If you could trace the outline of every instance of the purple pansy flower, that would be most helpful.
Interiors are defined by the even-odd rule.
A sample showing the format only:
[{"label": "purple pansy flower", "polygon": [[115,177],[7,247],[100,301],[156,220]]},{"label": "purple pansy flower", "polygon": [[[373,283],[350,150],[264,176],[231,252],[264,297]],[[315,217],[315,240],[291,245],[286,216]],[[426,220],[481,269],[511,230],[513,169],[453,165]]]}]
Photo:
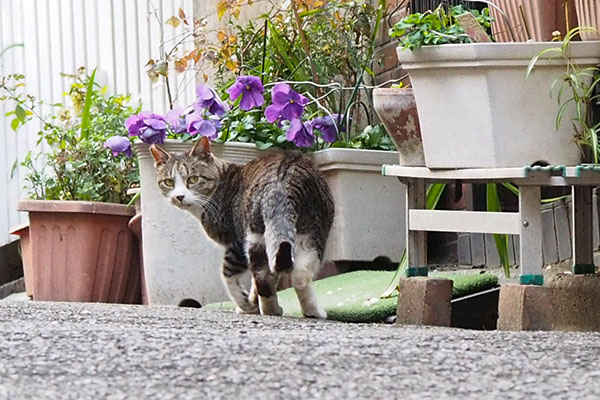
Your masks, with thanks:
[{"label": "purple pansy flower", "polygon": [[260,79],[255,76],[239,76],[236,81],[227,91],[230,96],[230,100],[234,100],[241,96],[240,105],[240,109],[247,111],[255,107],[261,106],[264,102],[264,95],[263,97],[264,88]]},{"label": "purple pansy flower", "polygon": [[315,138],[313,131],[313,127],[310,121],[304,123],[299,119],[293,119],[286,133],[286,139],[292,142],[299,147],[309,147],[313,145]]},{"label": "purple pansy flower", "polygon": [[116,156],[121,153],[125,153],[127,157],[132,157],[131,141],[126,137],[122,136],[113,136],[108,138],[104,144],[103,147],[111,150],[114,156]]},{"label": "purple pansy flower", "polygon": [[268,107],[265,111],[265,116],[268,121],[272,123],[279,119],[288,120],[290,121],[298,118],[302,115],[304,108],[308,103],[308,99],[291,89],[289,85],[284,83],[278,83],[273,88],[271,92],[272,96],[273,104]]},{"label": "purple pansy flower", "polygon": [[183,117],[184,111],[182,107],[177,107],[165,114],[165,119],[171,127],[172,131],[176,134],[181,134],[186,132],[186,124],[185,117]]},{"label": "purple pansy flower", "polygon": [[213,89],[208,86],[204,85],[200,85],[196,88],[197,100],[196,105],[200,108],[207,109],[209,113],[216,115],[221,115],[228,111],[228,106],[224,103],[221,100]]},{"label": "purple pansy flower", "polygon": [[218,135],[218,131],[220,127],[220,120],[215,118],[205,118],[205,116],[197,111],[196,110],[186,118],[187,124],[187,130],[189,134],[193,136],[199,134],[207,137],[211,140],[217,139]]},{"label": "purple pansy flower", "polygon": [[164,117],[150,112],[147,111],[131,116],[126,120],[125,124],[130,136],[139,136],[142,141],[151,144],[158,144],[163,143],[166,137],[166,131],[168,127],[168,124]]},{"label": "purple pansy flower", "polygon": [[312,122],[313,128],[319,130],[322,134],[323,140],[326,142],[332,143],[336,141],[338,129],[341,132],[345,131],[344,127],[339,125],[340,119],[338,114],[332,114],[332,116],[328,115],[321,117],[315,118]]}]

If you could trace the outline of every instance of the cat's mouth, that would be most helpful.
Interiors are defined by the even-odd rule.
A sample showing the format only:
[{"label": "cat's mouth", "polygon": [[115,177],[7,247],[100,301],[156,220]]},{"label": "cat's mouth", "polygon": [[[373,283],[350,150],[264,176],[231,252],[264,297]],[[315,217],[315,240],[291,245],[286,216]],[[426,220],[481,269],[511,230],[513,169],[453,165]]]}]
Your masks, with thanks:
[{"label": "cat's mouth", "polygon": [[192,204],[187,202],[187,201],[180,199],[173,197],[175,198],[171,198],[171,203],[177,207],[184,209],[190,208],[192,205]]}]

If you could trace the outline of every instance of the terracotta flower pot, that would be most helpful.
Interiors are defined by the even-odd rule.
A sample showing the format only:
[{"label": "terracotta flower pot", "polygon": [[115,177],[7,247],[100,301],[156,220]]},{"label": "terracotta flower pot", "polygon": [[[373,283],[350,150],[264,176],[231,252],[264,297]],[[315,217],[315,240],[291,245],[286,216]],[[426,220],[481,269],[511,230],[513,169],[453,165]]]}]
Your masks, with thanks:
[{"label": "terracotta flower pot", "polygon": [[[564,36],[567,31],[567,27],[565,9],[565,0],[495,0],[494,3],[506,14],[506,18],[494,7],[490,7],[491,13],[495,20],[492,23],[492,30],[494,34],[494,40],[501,42],[513,42],[513,37],[510,32],[511,28],[514,36],[514,41],[523,42],[529,40],[520,10],[520,6],[522,6],[530,36],[533,41],[551,41],[553,32],[559,30]],[[569,14],[569,30],[577,26],[577,17],[575,11],[575,6],[572,0],[568,0],[567,3]]]},{"label": "terracotta flower pot", "polygon": [[425,166],[425,162],[416,102],[411,88],[378,88],[373,91],[373,99],[375,111],[382,122],[399,152],[399,161],[400,165],[411,166]]},{"label": "terracotta flower pot", "polygon": [[12,229],[10,233],[14,235],[18,235],[20,238],[20,243],[24,277],[27,297],[33,297],[33,286],[32,252],[30,236],[30,231],[28,223],[23,225],[20,225]]},{"label": "terracotta flower pot", "polygon": [[141,295],[138,246],[134,234],[128,229],[128,222],[134,214],[134,210],[123,205],[103,203],[72,201],[23,200],[19,202],[18,210],[29,212],[33,281],[33,300],[50,301],[62,301],[139,303]]},{"label": "terracotta flower pot", "polygon": [[592,27],[596,29],[596,31],[580,33],[582,40],[600,40],[600,2],[596,0],[575,0],[575,7],[580,27]]}]

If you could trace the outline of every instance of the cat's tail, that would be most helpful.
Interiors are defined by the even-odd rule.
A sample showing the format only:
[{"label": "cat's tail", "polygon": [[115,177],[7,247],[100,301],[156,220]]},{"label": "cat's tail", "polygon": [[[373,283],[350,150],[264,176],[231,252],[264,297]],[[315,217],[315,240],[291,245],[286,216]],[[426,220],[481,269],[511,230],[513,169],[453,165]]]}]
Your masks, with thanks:
[{"label": "cat's tail", "polygon": [[263,208],[263,217],[265,225],[265,243],[270,266],[272,272],[279,272],[292,269],[294,264],[294,251],[296,239],[296,229],[297,213],[295,207],[290,201],[287,194],[282,190],[272,190],[268,195],[264,204],[267,206]]}]

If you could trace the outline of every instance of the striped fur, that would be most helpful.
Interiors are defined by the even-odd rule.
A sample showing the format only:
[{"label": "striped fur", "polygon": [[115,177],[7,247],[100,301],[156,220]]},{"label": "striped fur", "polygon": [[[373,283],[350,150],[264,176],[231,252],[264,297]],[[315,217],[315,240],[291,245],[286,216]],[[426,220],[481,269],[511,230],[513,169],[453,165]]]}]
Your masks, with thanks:
[{"label": "striped fur", "polygon": [[[334,205],[327,184],[309,159],[298,152],[279,152],[255,160],[243,166],[236,165],[215,157],[211,152],[208,140],[201,138],[189,154],[170,154],[155,145],[150,148],[156,164],[159,189],[176,206],[188,211],[200,220],[205,231],[210,238],[225,248],[225,256],[222,268],[223,279],[231,299],[237,303],[239,312],[281,315],[282,311],[277,302],[276,287],[281,274],[289,273],[304,313],[308,317],[326,318],[326,313],[317,303],[310,283],[322,264],[326,242],[334,216]],[[252,273],[253,283],[249,294],[240,286],[240,277],[248,270]]]}]

